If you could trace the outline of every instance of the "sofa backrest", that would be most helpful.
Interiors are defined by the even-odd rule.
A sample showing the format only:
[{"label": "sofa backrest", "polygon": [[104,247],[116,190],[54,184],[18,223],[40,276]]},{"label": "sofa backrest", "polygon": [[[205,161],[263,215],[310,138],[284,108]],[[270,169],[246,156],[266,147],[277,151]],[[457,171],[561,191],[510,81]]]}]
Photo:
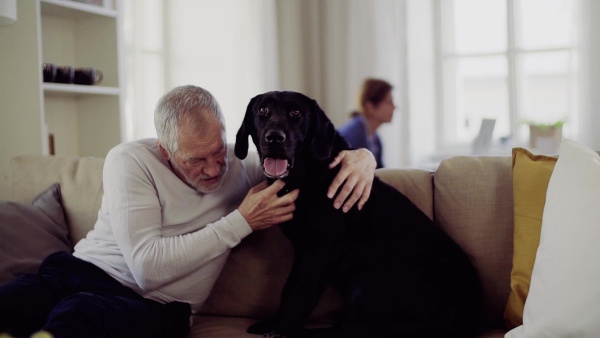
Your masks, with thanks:
[{"label": "sofa backrest", "polygon": [[514,220],[511,163],[511,157],[453,157],[441,162],[435,173],[434,180],[434,220],[444,230],[467,252],[479,273],[483,286],[484,300],[482,318],[482,325],[487,328],[504,328],[503,314],[510,289],[510,275],[512,267]]},{"label": "sofa backrest", "polygon": [[385,182],[394,187],[404,194],[431,219],[434,220],[433,187],[433,172],[417,169],[382,168],[376,171],[376,175]]},{"label": "sofa backrest", "polygon": [[13,177],[12,200],[23,203],[29,203],[40,193],[56,182],[60,184],[63,204],[69,229],[70,242],[75,244],[92,229],[96,221],[103,193],[102,182],[102,170],[104,159],[98,158],[84,157],[39,156],[30,155],[14,157],[11,161]]},{"label": "sofa backrest", "polygon": [[[443,161],[434,174],[425,170],[409,169],[378,169],[377,176],[404,193],[420,208],[463,247],[470,256],[479,272],[484,288],[483,326],[504,328],[503,312],[510,289],[510,272],[512,265],[513,207],[510,157],[455,157]],[[204,309],[205,314],[258,317],[263,317],[275,311],[279,298],[279,293],[291,265],[292,249],[277,227],[252,234],[233,250],[225,267]],[[12,159],[13,179],[13,200],[26,203],[57,181],[60,185],[72,243],[76,243],[94,227],[102,197],[102,173],[103,159],[53,156],[20,156]],[[336,293],[329,289],[312,318],[326,319],[341,302]]]}]

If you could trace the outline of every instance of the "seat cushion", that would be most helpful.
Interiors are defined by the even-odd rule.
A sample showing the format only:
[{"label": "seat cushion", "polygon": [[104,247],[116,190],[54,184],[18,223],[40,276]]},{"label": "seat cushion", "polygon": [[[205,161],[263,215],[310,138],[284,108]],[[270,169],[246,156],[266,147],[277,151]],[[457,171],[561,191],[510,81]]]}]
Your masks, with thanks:
[{"label": "seat cushion", "polygon": [[59,251],[72,252],[72,247],[68,237],[68,232],[64,213],[61,202],[60,185],[53,184],[33,200],[32,204],[4,201],[0,202],[0,233],[2,234],[0,254],[0,284],[4,284],[22,274],[36,272],[42,261],[50,254]]}]

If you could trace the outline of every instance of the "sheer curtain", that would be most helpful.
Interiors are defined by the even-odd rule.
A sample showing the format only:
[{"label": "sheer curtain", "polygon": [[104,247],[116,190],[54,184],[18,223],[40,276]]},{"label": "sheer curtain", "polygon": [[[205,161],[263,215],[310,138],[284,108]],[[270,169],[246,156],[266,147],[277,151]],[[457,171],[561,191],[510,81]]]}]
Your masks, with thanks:
[{"label": "sheer curtain", "polygon": [[367,77],[380,77],[395,85],[394,98],[398,108],[391,123],[380,128],[385,148],[384,156],[387,166],[399,166],[407,163],[409,154],[405,72],[405,2],[394,0],[257,0],[247,1],[225,0],[130,0],[125,2],[124,18],[127,67],[127,109],[132,127],[128,134],[131,139],[155,136],[152,117],[154,106],[161,95],[172,87],[189,83],[201,86],[212,92],[220,102],[226,118],[228,141],[233,142],[248,102],[256,94],[270,90],[296,90],[315,98],[337,126],[346,121],[350,110],[355,109],[356,95],[362,80]]},{"label": "sheer curtain", "polygon": [[330,0],[326,1],[314,0],[277,0],[280,55],[280,83],[283,88],[301,91],[316,99],[335,125],[340,125],[348,120],[350,111],[356,109],[357,94],[362,81],[368,77],[377,77],[388,81],[394,85],[393,95],[397,107],[392,123],[381,126],[380,131],[384,145],[384,161],[388,167],[406,166],[409,162],[410,145],[408,141],[408,112],[406,76],[406,53],[405,46],[406,34],[405,1],[391,0]]},{"label": "sheer curtain", "polygon": [[278,87],[275,8],[273,0],[238,1],[234,0],[134,0],[128,2],[124,11],[127,77],[127,110],[131,120],[130,139],[156,136],[153,123],[153,112],[155,104],[163,93],[179,85],[194,84],[209,90],[218,100],[225,115],[228,141],[233,142],[237,128],[241,123],[248,101],[258,93]]},{"label": "sheer curtain", "polygon": [[411,136],[409,126],[411,117],[408,113],[409,109],[407,98],[408,87],[406,65],[406,5],[404,1],[390,0],[350,0],[348,38],[348,62],[347,69],[349,89],[353,94],[351,102],[354,103],[357,90],[364,77],[377,77],[389,81],[394,87],[393,93],[396,109],[391,123],[382,125],[379,130],[384,147],[384,161],[388,167],[404,166],[410,164],[410,155],[413,150],[409,141]]}]

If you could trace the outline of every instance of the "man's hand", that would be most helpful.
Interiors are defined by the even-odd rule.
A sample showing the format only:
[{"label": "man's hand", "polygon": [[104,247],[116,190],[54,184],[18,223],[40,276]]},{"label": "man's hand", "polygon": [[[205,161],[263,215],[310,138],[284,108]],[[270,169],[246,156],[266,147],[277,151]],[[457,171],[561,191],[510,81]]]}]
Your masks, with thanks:
[{"label": "man's hand", "polygon": [[341,151],[328,167],[332,168],[341,163],[341,168],[329,187],[327,196],[332,199],[339,190],[339,192],[334,202],[334,206],[337,210],[343,205],[343,211],[347,213],[358,200],[358,208],[360,211],[369,198],[376,168],[376,162],[372,153],[364,148],[356,150]]},{"label": "man's hand", "polygon": [[300,193],[298,189],[292,191],[280,197],[276,194],[286,185],[282,180],[278,180],[269,186],[267,182],[265,181],[251,188],[238,208],[239,211],[249,224],[253,231],[267,228],[273,225],[293,219],[293,212],[295,209],[295,201]]}]

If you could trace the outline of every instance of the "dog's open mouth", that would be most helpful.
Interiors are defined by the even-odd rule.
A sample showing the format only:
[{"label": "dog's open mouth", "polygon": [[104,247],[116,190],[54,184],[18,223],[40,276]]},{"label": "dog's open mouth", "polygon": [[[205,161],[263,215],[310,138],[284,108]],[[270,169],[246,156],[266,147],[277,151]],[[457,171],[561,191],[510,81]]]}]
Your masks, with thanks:
[{"label": "dog's open mouth", "polygon": [[264,172],[267,177],[276,179],[281,178],[288,176],[290,170],[293,166],[293,162],[286,159],[282,159],[268,158],[268,157],[263,160],[263,168]]}]

